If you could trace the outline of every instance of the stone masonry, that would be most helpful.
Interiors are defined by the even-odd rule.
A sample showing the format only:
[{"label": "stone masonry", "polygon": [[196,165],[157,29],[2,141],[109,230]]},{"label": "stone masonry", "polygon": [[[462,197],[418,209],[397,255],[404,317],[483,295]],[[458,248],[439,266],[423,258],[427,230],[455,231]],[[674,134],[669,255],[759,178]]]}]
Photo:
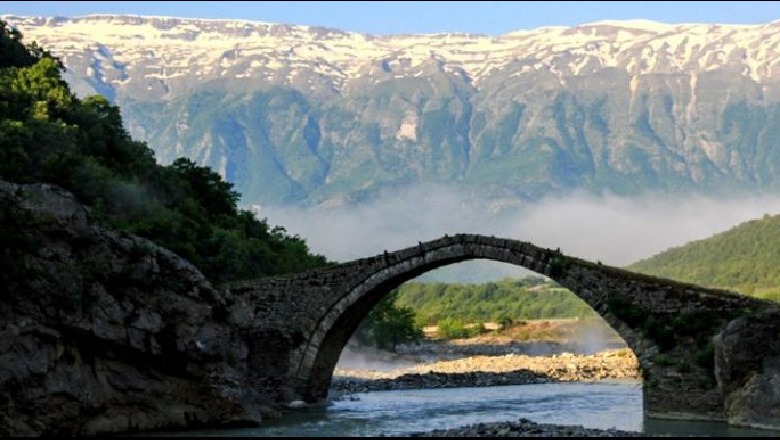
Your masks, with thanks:
[{"label": "stone masonry", "polygon": [[518,265],[549,277],[585,301],[619,333],[638,358],[644,377],[644,411],[651,417],[724,420],[724,402],[714,374],[713,337],[730,321],[737,317],[769,308],[771,303],[733,293],[647,276],[564,255],[560,251],[537,247],[527,242],[468,234],[456,234],[396,251],[291,276],[269,278],[232,284],[226,288],[236,300],[228,313],[249,315],[234,320],[251,319],[248,358],[252,387],[280,404],[301,400],[310,403],[321,403],[326,396],[334,368],[345,345],[360,323],[383,296],[406,281],[435,268],[472,259],[487,259]]}]

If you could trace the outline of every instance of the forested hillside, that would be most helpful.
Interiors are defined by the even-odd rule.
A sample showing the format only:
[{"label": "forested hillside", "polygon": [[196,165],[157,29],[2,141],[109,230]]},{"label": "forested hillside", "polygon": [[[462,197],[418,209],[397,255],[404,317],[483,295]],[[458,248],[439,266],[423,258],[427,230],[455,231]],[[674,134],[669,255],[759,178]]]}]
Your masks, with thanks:
[{"label": "forested hillside", "polygon": [[695,241],[668,250],[657,255],[630,265],[627,269],[707,286],[735,289],[747,294],[771,298],[780,299],[780,246],[780,215],[771,216],[766,215],[762,218],[749,221],[706,239]]},{"label": "forested hillside", "polygon": [[[283,228],[269,226],[266,221],[257,220],[251,212],[236,208],[239,194],[215,172],[182,157],[168,166],[157,165],[153,152],[145,143],[132,140],[125,129],[118,108],[99,95],[78,100],[62,77],[64,70],[62,63],[35,44],[25,45],[21,34],[0,20],[0,178],[19,183],[46,182],[59,185],[72,192],[104,221],[113,227],[148,238],[190,260],[212,281],[224,281],[299,271],[327,263],[324,257],[310,254],[305,241],[297,236],[289,236]],[[0,215],[5,230],[13,219],[6,215]],[[0,241],[10,240],[11,234],[3,233]],[[0,247],[12,248],[12,243],[0,242]]]},{"label": "forested hillside", "polygon": [[510,319],[514,321],[530,319],[589,317],[594,315],[593,309],[569,291],[539,277],[529,277],[522,279],[509,279],[481,284],[439,283],[408,282],[400,287],[396,304],[401,307],[409,307],[415,311],[417,322],[423,325],[433,325],[445,319],[454,319],[472,323],[481,322],[500,322]]}]

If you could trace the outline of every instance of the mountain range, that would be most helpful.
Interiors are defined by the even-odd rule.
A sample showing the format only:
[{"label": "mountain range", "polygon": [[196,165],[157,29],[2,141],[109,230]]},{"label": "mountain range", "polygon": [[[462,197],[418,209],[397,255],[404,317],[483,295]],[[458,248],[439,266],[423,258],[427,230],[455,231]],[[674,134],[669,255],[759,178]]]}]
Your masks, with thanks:
[{"label": "mountain range", "polygon": [[68,83],[80,96],[100,93],[119,106],[131,135],[153,147],[159,162],[169,163],[181,155],[213,168],[236,187],[246,205],[340,206],[368,200],[384,191],[422,184],[446,184],[495,210],[574,191],[632,196],[646,194],[777,194],[780,189],[780,21],[760,25],[668,24],[646,21],[606,21],[570,27],[546,27],[494,36],[465,34],[371,35],[318,27],[245,21],[109,15],[77,17],[23,17],[6,15],[1,18],[64,61]]}]

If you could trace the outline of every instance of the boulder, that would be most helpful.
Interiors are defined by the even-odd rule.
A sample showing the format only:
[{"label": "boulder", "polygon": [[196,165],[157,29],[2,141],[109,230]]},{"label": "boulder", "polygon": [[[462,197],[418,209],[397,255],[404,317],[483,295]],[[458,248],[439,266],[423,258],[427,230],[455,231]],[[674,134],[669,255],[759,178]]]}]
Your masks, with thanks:
[{"label": "boulder", "polygon": [[780,429],[780,309],[771,309],[755,314],[741,317],[730,322],[723,331],[714,338],[715,368],[716,379],[724,401],[724,414],[729,423],[736,426],[746,426],[759,428]]}]

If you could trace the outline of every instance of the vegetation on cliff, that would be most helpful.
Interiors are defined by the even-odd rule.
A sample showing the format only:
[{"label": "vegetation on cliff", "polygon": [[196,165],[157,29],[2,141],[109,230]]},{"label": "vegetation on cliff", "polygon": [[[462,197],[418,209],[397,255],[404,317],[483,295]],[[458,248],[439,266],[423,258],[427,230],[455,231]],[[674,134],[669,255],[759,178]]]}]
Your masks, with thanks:
[{"label": "vegetation on cliff", "polygon": [[748,221],[706,239],[693,241],[682,246],[671,248],[657,255],[630,265],[627,269],[654,275],[707,286],[739,290],[743,293],[766,298],[780,300],[780,272],[776,271],[780,264],[780,250],[776,245],[780,235],[780,215],[766,215],[762,218]]},{"label": "vegetation on cliff", "polygon": [[[123,126],[119,109],[100,95],[78,99],[61,77],[64,70],[61,62],[34,44],[25,46],[20,33],[1,22],[0,36],[0,178],[21,183],[50,182],[70,190],[102,219],[113,227],[148,238],[191,261],[210,279],[217,282],[294,272],[326,264],[325,257],[311,255],[302,237],[287,235],[282,227],[270,227],[265,220],[257,220],[250,212],[236,208],[239,195],[220,175],[185,158],[180,158],[167,166],[157,165],[153,151],[144,143],[133,140]],[[544,288],[543,292],[528,290],[540,281],[507,281],[482,285],[409,283],[380,303],[360,328],[358,335],[365,342],[384,348],[419,338],[421,323],[435,323],[446,318],[474,322],[581,316],[591,312],[570,293]]]},{"label": "vegetation on cliff", "polygon": [[[144,143],[133,140],[123,126],[120,110],[100,95],[78,100],[63,79],[63,64],[35,44],[25,45],[19,32],[0,20],[0,179],[21,183],[44,182],[57,184],[72,192],[100,218],[112,227],[147,238],[189,260],[212,281],[219,282],[296,272],[327,264],[325,257],[310,254],[304,238],[288,235],[283,227],[270,227],[266,220],[257,220],[251,212],[237,208],[239,193],[210,168],[199,166],[189,159],[179,158],[166,167],[157,164],[152,150]],[[414,325],[414,313],[409,309],[394,307],[394,297],[389,297],[374,309],[358,333],[365,342],[385,348],[420,337],[422,331]],[[0,265],[0,279],[7,283],[16,276],[22,247],[28,245],[15,231],[24,220],[10,203],[4,203],[0,212]]]},{"label": "vegetation on cliff", "polygon": [[132,140],[123,125],[119,109],[100,95],[78,100],[62,77],[64,70],[62,63],[34,44],[25,45],[19,32],[0,20],[0,178],[20,183],[47,182],[59,185],[72,192],[104,221],[116,228],[148,238],[190,260],[210,279],[217,282],[299,271],[326,264],[325,257],[311,254],[304,240],[296,235],[290,237],[282,227],[272,227],[264,220],[257,220],[251,212],[236,208],[239,194],[215,172],[186,158],[177,159],[169,166],[157,165],[153,152],[145,143]]}]

